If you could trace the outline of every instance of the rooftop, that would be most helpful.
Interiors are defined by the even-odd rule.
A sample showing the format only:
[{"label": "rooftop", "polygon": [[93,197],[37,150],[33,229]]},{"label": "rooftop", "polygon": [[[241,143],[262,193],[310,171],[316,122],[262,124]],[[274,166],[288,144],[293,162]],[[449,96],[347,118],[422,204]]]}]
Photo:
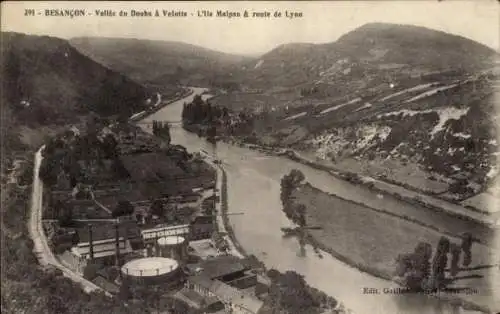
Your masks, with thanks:
[{"label": "rooftop", "polygon": [[218,280],[212,280],[206,276],[200,275],[189,277],[189,281],[193,283],[203,287],[207,289],[215,295],[224,302],[233,304],[248,310],[253,313],[257,313],[263,305],[263,302],[250,295],[243,292],[222,282]]},{"label": "rooftop", "polygon": [[[115,239],[115,232],[114,223],[108,224],[92,225],[92,237],[93,241],[97,241],[111,239]],[[137,238],[141,236],[140,230],[135,221],[127,221],[119,224],[119,237],[130,239]],[[80,243],[89,243],[89,232],[88,227],[82,227],[76,229],[78,237]]]},{"label": "rooftop", "polygon": [[220,256],[203,261],[199,264],[194,266],[194,269],[202,269],[201,272],[202,275],[210,279],[220,278],[221,277],[238,272],[248,270],[251,268],[242,261],[244,260],[234,256],[228,255],[226,256]]},{"label": "rooftop", "polygon": [[[98,258],[111,256],[115,255],[116,245],[114,241],[110,240],[104,241],[106,242],[101,241],[97,242],[93,247],[94,258]],[[77,256],[84,258],[90,257],[90,246],[87,244],[80,244],[71,248],[71,252]],[[133,251],[130,245],[129,241],[124,242],[122,239],[119,243],[119,249],[121,255],[130,253]]]},{"label": "rooftop", "polygon": [[114,294],[118,294],[119,292],[119,287],[115,284],[114,283],[109,281],[105,278],[100,275],[91,281],[95,284],[100,287],[104,288],[105,290],[110,292]]},{"label": "rooftop", "polygon": [[153,239],[158,237],[171,236],[182,236],[188,234],[190,230],[189,231],[189,226],[190,225],[186,224],[184,225],[162,226],[152,228],[148,229],[144,229],[141,231],[143,239]]},{"label": "rooftop", "polygon": [[174,259],[159,257],[147,257],[149,258],[144,258],[133,260],[125,264],[121,269],[122,273],[133,276],[139,276],[143,277],[154,276],[162,275],[173,271],[177,269],[179,265]]},{"label": "rooftop", "polygon": [[213,222],[213,217],[211,216],[198,216],[194,218],[192,223],[195,224],[212,224]]}]

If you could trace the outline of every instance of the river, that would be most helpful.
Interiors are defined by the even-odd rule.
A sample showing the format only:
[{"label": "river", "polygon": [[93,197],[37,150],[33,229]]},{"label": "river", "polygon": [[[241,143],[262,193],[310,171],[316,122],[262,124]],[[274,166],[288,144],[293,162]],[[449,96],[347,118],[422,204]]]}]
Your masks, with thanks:
[{"label": "river", "polygon": [[[292,161],[283,157],[267,156],[262,153],[224,143],[218,143],[215,152],[212,145],[196,135],[186,131],[180,127],[171,127],[172,142],[183,146],[192,152],[203,150],[216,154],[216,158],[221,160],[228,177],[228,198],[229,212],[245,214],[229,216],[237,238],[248,253],[254,254],[270,268],[275,268],[281,271],[293,270],[303,275],[309,284],[336,298],[355,313],[387,314],[398,313],[410,314],[473,313],[451,305],[447,302],[423,295],[363,294],[363,288],[378,288],[381,292],[385,288],[397,287],[394,283],[371,276],[347,265],[323,252],[323,259],[312,253],[303,258],[299,254],[299,245],[295,239],[283,239],[280,227],[289,226],[289,221],[281,211],[280,194],[280,181],[282,176],[293,169],[300,169],[311,184],[327,192],[334,193],[347,199],[354,199],[364,203],[388,206],[413,206],[395,199],[389,198],[379,199],[376,194],[368,190],[338,179],[326,173]],[[173,103],[145,118],[144,123],[152,120],[177,121],[181,120],[183,103],[192,101],[194,95],[202,93],[204,88],[194,88],[195,93],[189,97]],[[309,253],[312,248],[306,248]]]}]

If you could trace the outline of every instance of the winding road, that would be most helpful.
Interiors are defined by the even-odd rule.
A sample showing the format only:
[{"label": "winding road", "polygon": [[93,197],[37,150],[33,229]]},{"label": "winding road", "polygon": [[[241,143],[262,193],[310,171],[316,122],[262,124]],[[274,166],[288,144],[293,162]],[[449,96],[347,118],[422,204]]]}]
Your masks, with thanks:
[{"label": "winding road", "polygon": [[[62,271],[64,276],[81,285],[85,292],[100,291],[104,290],[91,282],[85,279],[75,272],[60,263],[49,247],[48,241],[43,230],[42,221],[43,197],[43,184],[39,177],[39,171],[42,159],[43,159],[42,154],[44,147],[43,145],[35,154],[34,163],[32,194],[30,212],[30,218],[28,222],[28,228],[30,236],[34,243],[34,252],[40,264],[44,266],[52,266]],[[108,296],[112,296],[108,292],[104,292]]]}]

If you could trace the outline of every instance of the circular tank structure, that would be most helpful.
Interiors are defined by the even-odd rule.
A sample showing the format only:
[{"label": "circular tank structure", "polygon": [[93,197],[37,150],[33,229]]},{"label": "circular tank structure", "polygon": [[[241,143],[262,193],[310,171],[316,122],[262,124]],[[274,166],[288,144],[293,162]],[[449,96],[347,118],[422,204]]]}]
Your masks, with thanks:
[{"label": "circular tank structure", "polygon": [[131,261],[122,266],[121,271],[124,276],[133,282],[143,284],[157,284],[171,282],[175,282],[181,278],[182,272],[178,262],[174,259],[161,257],[147,257],[134,260]]},{"label": "circular tank structure", "polygon": [[157,255],[166,258],[170,258],[176,260],[181,263],[184,262],[187,256],[187,242],[184,237],[176,236],[168,236],[157,239],[157,246],[158,250]]}]

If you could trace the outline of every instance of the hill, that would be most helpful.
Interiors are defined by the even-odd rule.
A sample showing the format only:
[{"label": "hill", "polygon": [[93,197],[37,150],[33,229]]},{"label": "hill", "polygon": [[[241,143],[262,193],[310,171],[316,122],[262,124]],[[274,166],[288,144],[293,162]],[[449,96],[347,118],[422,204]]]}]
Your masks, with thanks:
[{"label": "hill", "polygon": [[217,81],[217,77],[221,75],[227,76],[236,65],[251,58],[224,53],[180,42],[117,38],[80,37],[71,39],[70,42],[76,49],[97,61],[130,77],[142,83],[157,86],[168,84],[200,83],[205,85]]},{"label": "hill", "polygon": [[15,33],[2,33],[1,53],[2,57],[1,67],[2,79],[2,127],[9,131],[9,126],[14,127],[18,130],[22,127],[28,127],[32,130],[36,129],[36,133],[43,133],[44,127],[77,122],[91,111],[101,116],[110,116],[120,114],[128,117],[134,112],[141,111],[146,105],[146,101],[150,96],[148,91],[141,85],[116,72],[97,63],[80,53],[66,41],[58,38],[43,36],[33,36]]},{"label": "hill", "polygon": [[340,37],[337,42],[325,44],[289,44],[278,47],[251,63],[246,64],[241,79],[242,90],[237,93],[222,94],[210,100],[212,105],[224,106],[235,111],[251,111],[255,117],[253,131],[261,144],[294,148],[342,169],[384,179],[448,199],[459,200],[483,191],[498,173],[498,145],[496,135],[498,119],[494,95],[500,90],[500,74],[497,62],[499,56],[494,50],[466,38],[415,26],[374,23],[365,25]]},{"label": "hill", "polygon": [[451,70],[469,72],[488,67],[497,53],[488,47],[468,39],[438,31],[416,26],[378,23],[371,23],[362,26],[340,37],[336,42],[324,44],[299,44],[295,43],[282,45],[264,55],[256,61],[245,66],[245,83],[251,87],[264,88],[271,85],[292,88],[299,87],[308,87],[315,83],[318,90],[330,94],[324,90],[329,89],[328,85],[336,84],[340,81],[366,80],[377,76],[386,80],[401,79],[431,72]]}]

